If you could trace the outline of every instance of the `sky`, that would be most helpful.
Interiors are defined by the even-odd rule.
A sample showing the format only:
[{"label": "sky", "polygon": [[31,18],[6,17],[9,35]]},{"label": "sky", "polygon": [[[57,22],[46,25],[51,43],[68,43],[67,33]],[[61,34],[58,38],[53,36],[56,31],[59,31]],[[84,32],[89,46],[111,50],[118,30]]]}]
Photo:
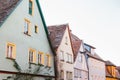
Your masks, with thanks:
[{"label": "sky", "polygon": [[40,2],[44,17],[47,25],[55,25],[64,24],[68,23],[70,28],[71,29],[73,34],[74,34],[84,41],[84,42],[96,47],[96,50],[95,50],[98,55],[105,60],[109,60],[115,64],[115,65],[120,66],[120,0],[40,0]]}]

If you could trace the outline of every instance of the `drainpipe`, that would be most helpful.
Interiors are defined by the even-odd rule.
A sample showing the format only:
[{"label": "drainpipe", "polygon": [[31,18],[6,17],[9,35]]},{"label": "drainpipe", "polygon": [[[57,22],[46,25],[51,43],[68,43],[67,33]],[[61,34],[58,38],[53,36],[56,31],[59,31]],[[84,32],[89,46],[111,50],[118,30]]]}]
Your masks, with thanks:
[{"label": "drainpipe", "polygon": [[87,66],[88,72],[88,80],[90,80],[89,77],[89,69],[88,60],[89,56],[85,53],[87,52],[84,53],[85,57]]}]

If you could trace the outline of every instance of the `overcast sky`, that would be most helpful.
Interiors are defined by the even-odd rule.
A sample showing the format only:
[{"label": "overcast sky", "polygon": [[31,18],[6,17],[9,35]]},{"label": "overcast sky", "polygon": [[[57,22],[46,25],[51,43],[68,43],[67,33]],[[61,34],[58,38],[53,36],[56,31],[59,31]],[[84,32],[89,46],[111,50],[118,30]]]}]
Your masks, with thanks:
[{"label": "overcast sky", "polygon": [[84,40],[84,42],[96,47],[96,53],[105,60],[109,60],[118,66],[120,66],[120,0],[40,0],[40,2],[44,17],[45,17],[46,24],[48,25],[63,24],[68,23],[72,32],[73,33],[79,37],[80,39]]}]

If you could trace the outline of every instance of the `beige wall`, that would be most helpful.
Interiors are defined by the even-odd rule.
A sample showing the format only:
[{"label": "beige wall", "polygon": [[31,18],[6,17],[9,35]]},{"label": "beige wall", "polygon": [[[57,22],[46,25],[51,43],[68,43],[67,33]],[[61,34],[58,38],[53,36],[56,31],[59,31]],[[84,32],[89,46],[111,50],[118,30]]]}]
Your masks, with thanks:
[{"label": "beige wall", "polygon": [[88,58],[89,72],[89,79],[92,80],[105,80],[105,63],[101,61],[97,60],[93,58],[88,57],[90,58]]},{"label": "beige wall", "polygon": [[[71,46],[71,44],[68,32],[68,27],[65,31],[63,38],[60,45],[57,50],[57,52],[59,59],[59,64],[60,68],[59,66],[59,71],[62,70],[64,70],[64,80],[66,80],[66,71],[69,71],[73,73],[73,62],[72,64],[70,63],[65,62],[67,61],[67,58],[66,53],[68,53],[72,55],[72,63],[73,61],[73,54]],[[60,61],[60,54],[59,54],[62,50],[64,53],[64,61]],[[65,44],[66,42],[66,36],[67,38],[67,45]],[[74,75],[73,74],[73,76],[74,76]]]}]

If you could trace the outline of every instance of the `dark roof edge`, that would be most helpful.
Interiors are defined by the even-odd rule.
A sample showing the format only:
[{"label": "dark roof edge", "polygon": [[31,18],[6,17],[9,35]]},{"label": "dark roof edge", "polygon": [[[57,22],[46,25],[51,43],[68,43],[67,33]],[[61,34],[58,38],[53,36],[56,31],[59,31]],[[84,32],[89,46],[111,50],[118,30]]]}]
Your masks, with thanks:
[{"label": "dark roof edge", "polygon": [[[100,61],[104,62],[104,63],[106,62],[102,59],[97,58],[89,54],[87,54],[88,56]],[[88,51],[87,51],[87,52],[91,53]]]},{"label": "dark roof edge", "polygon": [[3,24],[12,13],[22,1],[23,0],[19,0],[17,4],[15,6],[5,18],[1,24],[0,23],[0,28]]},{"label": "dark roof edge", "polygon": [[[43,23],[44,27],[47,37],[48,41],[50,45],[50,47],[52,51],[54,56],[56,55],[51,42],[49,37],[47,28],[46,24],[42,11],[39,0],[36,0],[36,1],[40,15]],[[55,66],[56,62],[55,61],[55,56],[54,59],[54,65],[55,71],[54,69],[55,73],[55,76],[57,76],[57,74],[56,71],[57,73],[57,68]]]},{"label": "dark roof edge", "polygon": [[70,42],[73,54],[74,55],[73,45],[72,44],[71,31],[70,33],[69,23],[68,26],[68,32],[70,40]]},{"label": "dark roof edge", "polygon": [[50,39],[48,33],[47,27],[46,24],[42,11],[39,0],[36,0],[39,12],[40,12],[40,14],[44,27],[48,40],[49,43],[52,50],[55,56],[55,50],[54,52],[53,47],[50,41]]}]

